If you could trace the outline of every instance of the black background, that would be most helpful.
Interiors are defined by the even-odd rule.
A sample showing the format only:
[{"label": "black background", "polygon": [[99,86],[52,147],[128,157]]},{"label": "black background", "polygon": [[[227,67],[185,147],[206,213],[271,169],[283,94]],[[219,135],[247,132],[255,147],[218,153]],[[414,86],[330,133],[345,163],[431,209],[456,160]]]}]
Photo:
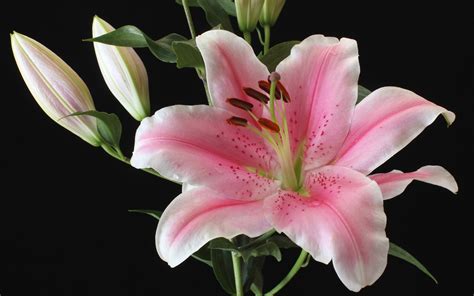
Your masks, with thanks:
[{"label": "black background", "polygon": [[[61,56],[88,84],[99,110],[118,113],[124,124],[123,146],[128,155],[132,150],[134,131],[138,125],[121,107],[106,88],[96,63],[92,45],[80,40],[90,36],[92,17],[97,14],[115,26],[134,24],[156,39],[171,32],[189,35],[182,8],[170,1],[154,1],[160,6],[133,1],[125,5],[107,3],[67,2],[55,5],[44,3],[31,6],[19,1],[3,5],[0,22],[1,104],[1,177],[2,192],[0,200],[0,292],[2,296],[33,295],[224,295],[209,268],[191,259],[173,270],[158,258],[154,244],[155,220],[146,216],[128,213],[128,209],[139,208],[162,209],[180,192],[179,186],[153,177],[116,161],[64,130],[45,116],[30,95],[15,66],[9,44],[9,32],[15,30],[38,40]],[[348,7],[338,2],[332,6],[318,5],[310,8],[301,1],[289,1],[272,35],[274,43],[290,39],[300,40],[314,33],[358,39],[359,44],[362,84],[371,89],[391,84],[408,88],[455,112],[458,120],[448,129],[440,118],[405,149],[381,167],[380,172],[395,169],[410,171],[427,164],[439,164],[451,171],[458,180],[460,191],[456,197],[444,189],[420,183],[412,184],[404,195],[386,203],[388,219],[387,233],[391,240],[407,249],[426,265],[439,280],[438,286],[414,267],[391,257],[386,271],[374,285],[363,290],[360,295],[470,295],[474,294],[472,227],[473,195],[471,175],[472,158],[474,81],[473,73],[474,53],[474,21],[469,9],[452,2],[417,9],[400,3],[366,7]],[[200,82],[191,69],[177,70],[174,65],[158,62],[147,50],[139,50],[148,69],[153,111],[168,105],[206,103]],[[299,274],[280,295],[352,295],[340,282],[332,267],[314,262]],[[269,264],[266,269],[266,288],[273,286],[287,271],[298,254],[285,252],[282,264]],[[200,10],[193,10],[199,33],[207,28]]]}]

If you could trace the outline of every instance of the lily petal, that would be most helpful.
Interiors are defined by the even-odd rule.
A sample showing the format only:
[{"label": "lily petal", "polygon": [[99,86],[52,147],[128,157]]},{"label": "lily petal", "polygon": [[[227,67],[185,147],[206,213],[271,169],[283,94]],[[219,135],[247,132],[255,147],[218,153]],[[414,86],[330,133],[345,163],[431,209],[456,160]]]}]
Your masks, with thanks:
[{"label": "lily petal", "polygon": [[326,166],[308,173],[306,187],[309,192],[309,197],[301,196],[293,192],[283,191],[265,200],[265,213],[267,218],[277,231],[283,232],[297,244],[310,253],[314,259],[327,264],[332,259],[335,270],[343,283],[352,291],[358,291],[362,288],[375,282],[380,276],[386,267],[389,244],[385,234],[386,217],[384,213],[382,196],[377,184],[359,172],[344,167]]},{"label": "lily petal", "polygon": [[272,228],[262,214],[263,210],[263,200],[234,200],[226,198],[223,194],[202,187],[189,190],[176,197],[165,210],[158,225],[156,236],[156,243],[159,256],[172,267],[177,266],[212,239],[222,237],[230,239],[240,234],[244,234],[250,237],[255,237],[263,234]]},{"label": "lily petal", "polygon": [[351,130],[344,144],[333,163],[337,165],[349,167],[359,171],[366,175],[382,164],[407,145],[442,113],[449,125],[455,120],[455,114],[425,99],[410,91],[395,87],[384,87],[373,92],[357,105]]},{"label": "lily petal", "polygon": [[259,196],[265,196],[277,190],[279,183],[268,178],[261,176],[261,172],[271,172],[277,163],[273,150],[267,148],[263,140],[247,128],[228,124],[226,120],[233,114],[223,109],[203,105],[195,106],[182,106],[178,105],[164,108],[156,112],[154,116],[143,120],[136,134],[135,148],[131,162],[135,168],[153,168],[167,178],[192,185],[205,185],[234,198],[251,198]]},{"label": "lily petal", "polygon": [[394,172],[375,174],[368,177],[377,182],[381,190],[385,200],[395,197],[401,194],[412,181],[415,180],[439,186],[447,189],[454,193],[458,192],[458,186],[454,178],[447,170],[440,166],[425,166],[416,171],[408,173],[403,173],[402,171],[394,170]]},{"label": "lily petal", "polygon": [[261,63],[255,55],[251,46],[243,39],[232,33],[222,30],[211,30],[197,37],[196,42],[201,53],[206,67],[207,79],[209,90],[214,106],[220,107],[228,110],[240,117],[249,118],[247,113],[230,105],[225,101],[229,98],[238,98],[251,103],[254,105],[253,112],[260,117],[262,110],[262,104],[247,96],[243,90],[244,87],[250,87],[258,90],[258,81],[267,79],[269,72],[265,65]]},{"label": "lily petal", "polygon": [[291,54],[277,66],[276,70],[281,76],[281,81],[289,93],[292,101],[290,104],[285,104],[287,119],[290,133],[293,137],[293,149],[298,149],[297,144],[306,141],[306,169],[310,169],[324,165],[334,158],[348,133],[357,95],[357,85],[360,69],[358,59],[358,51],[356,41],[344,38],[340,40],[320,35],[314,35],[307,38],[291,50]]}]

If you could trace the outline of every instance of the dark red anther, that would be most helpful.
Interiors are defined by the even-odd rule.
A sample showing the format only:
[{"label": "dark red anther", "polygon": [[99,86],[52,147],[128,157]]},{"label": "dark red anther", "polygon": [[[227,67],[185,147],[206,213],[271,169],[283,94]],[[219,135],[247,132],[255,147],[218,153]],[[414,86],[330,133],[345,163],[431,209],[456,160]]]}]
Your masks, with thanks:
[{"label": "dark red anther", "polygon": [[228,119],[227,118],[227,123],[233,125],[246,127],[248,125],[248,121],[246,119],[234,116]]},{"label": "dark red anther", "polygon": [[259,118],[258,121],[259,124],[263,127],[273,132],[277,133],[281,132],[280,131],[279,125],[274,122],[268,119],[264,118]]},{"label": "dark red anther", "polygon": [[[262,80],[258,82],[260,88],[268,94],[270,94],[270,91],[271,85],[268,81]],[[281,94],[277,89],[275,92],[275,98],[276,100],[280,100],[281,98]]]},{"label": "dark red anther", "polygon": [[233,106],[241,109],[247,111],[252,111],[253,106],[254,105],[250,103],[237,98],[228,98],[226,101]]},{"label": "dark red anther", "polygon": [[284,102],[289,103],[291,100],[290,96],[288,92],[284,86],[279,80],[277,83],[277,93],[281,93],[282,97]]},{"label": "dark red anther", "polygon": [[266,104],[269,102],[269,98],[264,94],[252,88],[246,87],[242,89],[246,94],[254,99],[255,99],[264,104]]}]

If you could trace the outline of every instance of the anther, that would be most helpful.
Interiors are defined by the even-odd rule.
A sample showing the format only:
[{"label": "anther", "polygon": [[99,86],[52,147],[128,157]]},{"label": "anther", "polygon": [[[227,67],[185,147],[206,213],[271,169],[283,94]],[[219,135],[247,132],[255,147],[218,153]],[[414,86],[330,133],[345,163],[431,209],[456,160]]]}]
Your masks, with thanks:
[{"label": "anther", "polygon": [[233,106],[244,110],[247,111],[251,111],[253,107],[253,104],[250,103],[237,98],[228,98],[226,101]]},{"label": "anther", "polygon": [[233,125],[240,126],[244,126],[244,127],[248,125],[248,121],[246,119],[234,116],[228,119],[227,118],[227,123]]},{"label": "anther", "polygon": [[[270,91],[271,85],[268,81],[262,80],[258,82],[260,88],[268,94],[270,94]],[[276,91],[275,94],[275,98],[276,100],[280,100],[281,98],[281,93],[278,91]]]},{"label": "anther", "polygon": [[277,83],[277,92],[275,93],[281,93],[283,100],[283,101],[287,103],[291,101],[291,100],[290,96],[288,92],[284,86],[279,80]]},{"label": "anther", "polygon": [[244,90],[243,91],[249,96],[264,104],[266,104],[269,102],[269,98],[264,94],[252,88],[246,87],[242,89]]},{"label": "anther", "polygon": [[258,121],[259,125],[273,132],[277,133],[281,132],[280,131],[279,125],[274,122],[268,119],[264,118],[259,118]]}]

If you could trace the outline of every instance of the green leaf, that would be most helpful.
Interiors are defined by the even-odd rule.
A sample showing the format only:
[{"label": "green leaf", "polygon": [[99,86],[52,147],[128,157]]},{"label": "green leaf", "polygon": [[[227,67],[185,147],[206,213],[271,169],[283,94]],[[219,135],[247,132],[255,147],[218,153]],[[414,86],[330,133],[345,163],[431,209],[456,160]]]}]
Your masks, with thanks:
[{"label": "green leaf", "polygon": [[223,250],[217,249],[211,249],[211,257],[213,269],[216,278],[222,287],[227,293],[231,295],[235,294],[235,281],[234,277],[232,260],[232,256],[231,252]]},{"label": "green leaf", "polygon": [[238,251],[237,247],[230,241],[228,239],[222,238],[216,238],[209,243],[209,248],[212,249],[216,249],[230,251]]},{"label": "green leaf", "polygon": [[265,243],[254,248],[253,248],[246,250],[242,250],[239,252],[245,262],[247,262],[251,257],[270,256],[274,257],[279,263],[282,259],[282,255],[279,247],[273,242],[267,242]]},{"label": "green leaf", "polygon": [[193,258],[201,262],[206,264],[211,267],[213,267],[211,259],[211,250],[209,249],[207,244],[204,246],[192,255]]},{"label": "green leaf", "polygon": [[368,96],[371,92],[370,90],[360,85],[358,85],[358,93],[357,104],[361,102],[364,98]]},{"label": "green leaf", "polygon": [[188,40],[186,41],[177,41],[173,42],[172,46],[177,58],[176,64],[179,69],[187,67],[196,68],[204,68],[204,63],[200,52],[196,45],[195,40]]},{"label": "green leaf", "polygon": [[438,282],[434,276],[413,256],[402,248],[391,242],[390,241],[389,255],[399,258],[415,266],[424,273],[428,276],[437,284],[438,284]]},{"label": "green leaf", "polygon": [[291,49],[297,44],[301,42],[299,41],[285,41],[287,42],[280,43],[270,48],[267,54],[261,57],[260,59],[263,64],[265,64],[270,72],[275,71],[277,65],[284,59],[289,56]]},{"label": "green leaf", "polygon": [[226,11],[220,3],[218,3],[222,1],[210,0],[197,0],[200,7],[204,10],[206,17],[207,21],[212,28],[220,24],[224,29],[229,31],[233,31],[229,16]]},{"label": "green leaf", "polygon": [[250,290],[254,292],[255,295],[263,295],[263,275],[262,270],[264,266],[265,261],[266,257],[252,257],[249,261],[242,264],[243,268],[242,267],[243,276],[244,289],[247,293]]},{"label": "green leaf", "polygon": [[299,246],[298,246],[286,236],[284,235],[279,235],[277,234],[268,239],[267,241],[276,244],[280,249],[299,248]]},{"label": "green leaf", "polygon": [[82,115],[91,116],[97,118],[97,127],[98,131],[102,138],[106,143],[119,150],[122,130],[122,126],[120,120],[116,114],[96,111],[87,111],[83,112],[78,112],[68,115],[71,116],[78,116]]},{"label": "green leaf", "polygon": [[217,1],[219,4],[224,10],[228,15],[236,17],[237,16],[236,9],[234,1],[228,0],[217,0]]},{"label": "green leaf", "polygon": [[98,42],[118,46],[139,48],[143,48],[147,47],[151,51],[153,55],[163,62],[174,63],[176,62],[176,56],[172,48],[172,43],[175,41],[183,41],[187,39],[179,34],[173,33],[168,35],[156,41],[155,41],[135,26],[126,25],[106,34],[94,38],[86,39],[86,41]]},{"label": "green leaf", "polygon": [[161,211],[154,210],[138,209],[131,209],[133,210],[128,210],[128,212],[137,213],[141,213],[146,214],[156,219],[157,220],[159,220],[163,212]]}]

